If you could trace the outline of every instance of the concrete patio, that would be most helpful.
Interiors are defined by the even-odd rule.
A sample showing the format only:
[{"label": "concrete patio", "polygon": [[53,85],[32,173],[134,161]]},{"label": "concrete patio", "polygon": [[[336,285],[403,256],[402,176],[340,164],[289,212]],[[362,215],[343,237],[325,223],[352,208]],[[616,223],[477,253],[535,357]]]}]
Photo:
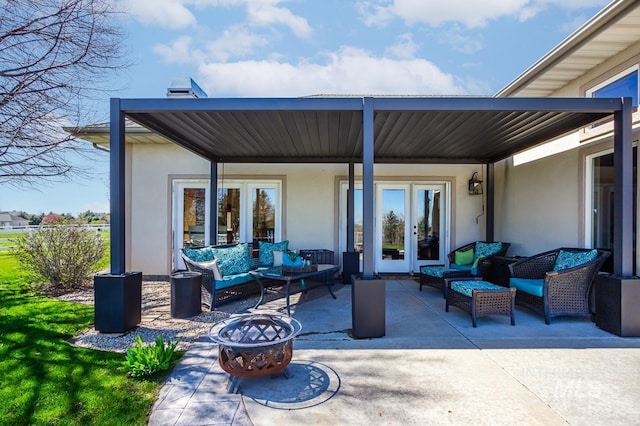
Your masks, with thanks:
[{"label": "concrete patio", "polygon": [[[315,290],[292,306],[292,313],[303,325],[302,333],[295,340],[293,359],[288,368],[294,377],[279,376],[243,380],[239,394],[227,394],[226,373],[219,367],[217,346],[205,336],[188,350],[163,387],[149,421],[149,425],[327,425],[524,424],[625,425],[640,424],[640,338],[621,338],[601,330],[588,319],[567,317],[555,318],[550,325],[545,325],[543,317],[522,308],[516,308],[516,325],[511,327],[507,316],[482,317],[474,329],[469,315],[453,306],[446,314],[441,292],[429,287],[419,293],[415,280],[387,280],[386,299],[386,337],[374,339],[353,339],[349,333],[351,326],[351,286],[341,286],[334,301],[324,289]],[[284,300],[278,299],[259,308],[283,311]]]}]

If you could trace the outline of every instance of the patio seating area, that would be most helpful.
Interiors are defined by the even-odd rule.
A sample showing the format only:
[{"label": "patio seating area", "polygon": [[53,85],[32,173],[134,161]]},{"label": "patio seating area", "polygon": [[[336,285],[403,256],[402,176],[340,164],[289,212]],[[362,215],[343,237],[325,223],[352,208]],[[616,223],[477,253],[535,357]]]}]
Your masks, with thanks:
[{"label": "patio seating area", "polygon": [[[303,326],[294,343],[295,351],[290,366],[292,377],[288,379],[283,375],[243,380],[239,394],[228,394],[226,388],[227,376],[218,363],[218,347],[205,336],[190,348],[163,388],[154,408],[149,424],[210,424],[215,418],[216,424],[277,424],[282,426],[304,424],[478,424],[490,421],[495,424],[632,424],[640,417],[640,390],[636,380],[640,363],[640,338],[622,338],[599,329],[586,317],[558,317],[551,327],[544,324],[537,313],[521,307],[515,307],[516,327],[507,326],[503,316],[488,314],[477,328],[473,327],[466,312],[454,308],[446,313],[441,291],[430,288],[418,292],[418,281],[411,279],[389,279],[386,284],[386,334],[383,338],[355,339],[350,336],[351,318],[351,286],[345,285],[335,292],[337,299],[321,291],[292,305],[292,314]],[[285,301],[281,297],[262,305],[257,311],[285,311]]]}]

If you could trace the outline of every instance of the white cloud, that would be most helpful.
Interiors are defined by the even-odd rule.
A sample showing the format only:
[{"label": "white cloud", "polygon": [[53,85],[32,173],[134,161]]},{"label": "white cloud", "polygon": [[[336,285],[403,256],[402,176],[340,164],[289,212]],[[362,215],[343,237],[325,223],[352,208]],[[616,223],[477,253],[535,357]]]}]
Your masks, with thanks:
[{"label": "white cloud", "polygon": [[413,41],[413,37],[411,33],[406,33],[398,36],[398,42],[391,46],[387,47],[386,52],[390,55],[400,58],[406,59],[413,58],[415,54],[419,47],[419,45]]},{"label": "white cloud", "polygon": [[173,29],[179,29],[195,25],[196,21],[195,17],[184,5],[186,2],[179,0],[132,0],[123,3],[125,9],[139,21],[143,23]]},{"label": "white cloud", "polygon": [[175,40],[170,44],[156,44],[153,49],[155,53],[162,57],[162,58],[165,63],[185,63],[194,62],[198,56],[198,54],[191,50],[191,46],[192,38],[189,36],[182,36]]},{"label": "white cloud", "polygon": [[268,40],[263,36],[253,33],[243,26],[238,25],[227,28],[219,38],[207,44],[207,49],[210,58],[221,61],[226,61],[230,58],[235,57],[242,57],[254,52],[256,47],[263,47],[269,44]]},{"label": "white cloud", "polygon": [[277,4],[281,3],[281,0],[263,0],[259,1],[247,1],[247,9],[249,21],[251,24],[259,26],[269,26],[273,24],[281,24],[290,28],[293,33],[302,38],[306,38],[311,35],[312,30],[307,20],[302,17],[294,15],[289,9],[282,7],[278,7]]},{"label": "white cloud", "polygon": [[457,22],[469,28],[485,27],[488,22],[506,16],[511,16],[523,21],[531,18],[549,7],[555,7],[573,10],[583,8],[604,6],[609,0],[486,0],[480,1],[458,0],[449,0],[445,1],[437,0],[365,0],[358,3],[358,9],[366,25],[374,25],[385,24],[394,17],[398,17],[409,24],[424,23],[435,26],[439,26],[446,23]]},{"label": "white cloud", "polygon": [[324,53],[325,63],[316,63],[306,60],[293,64],[272,60],[244,61],[229,63],[207,63],[200,66],[198,79],[200,83],[211,96],[221,95],[228,96],[250,96],[295,97],[316,94],[409,94],[436,95],[445,94],[452,95],[469,93],[468,89],[452,75],[443,72],[430,62],[423,59],[410,59],[396,60],[374,56],[361,49],[350,47],[342,47],[339,51]]},{"label": "white cloud", "polygon": [[439,42],[451,46],[453,50],[466,54],[471,54],[481,50],[484,48],[484,44],[482,40],[482,36],[480,35],[467,36],[457,24],[451,27],[451,29],[443,31],[438,34]]}]

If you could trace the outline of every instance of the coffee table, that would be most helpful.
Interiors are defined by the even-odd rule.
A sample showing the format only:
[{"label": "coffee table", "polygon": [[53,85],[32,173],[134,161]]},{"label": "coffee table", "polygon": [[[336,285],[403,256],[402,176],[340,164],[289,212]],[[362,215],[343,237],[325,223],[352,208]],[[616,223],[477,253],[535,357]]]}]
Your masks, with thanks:
[{"label": "coffee table", "polygon": [[[287,314],[291,317],[290,308],[290,295],[295,293],[304,292],[322,286],[326,286],[333,298],[337,299],[331,288],[335,283],[335,275],[339,270],[339,265],[323,264],[317,264],[310,267],[293,268],[279,267],[270,268],[265,270],[258,270],[250,272],[259,283],[264,286],[262,279],[268,279],[285,283],[286,295],[286,302]],[[299,280],[300,284],[296,286],[291,285]]]}]

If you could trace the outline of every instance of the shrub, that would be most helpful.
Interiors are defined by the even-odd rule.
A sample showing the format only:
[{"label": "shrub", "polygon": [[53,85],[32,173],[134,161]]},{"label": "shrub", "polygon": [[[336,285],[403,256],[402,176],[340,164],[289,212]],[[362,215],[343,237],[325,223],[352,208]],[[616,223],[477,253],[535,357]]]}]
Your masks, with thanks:
[{"label": "shrub", "polygon": [[14,252],[24,269],[35,273],[45,278],[50,284],[53,291],[62,291],[74,288],[89,281],[93,273],[98,271],[98,263],[106,252],[100,235],[94,231],[72,225],[41,228],[19,238],[15,242]]},{"label": "shrub", "polygon": [[161,335],[157,338],[154,345],[144,345],[141,337],[137,334],[136,339],[136,345],[129,348],[126,353],[126,359],[124,363],[129,375],[135,378],[149,376],[159,371],[163,371],[168,369],[174,352],[179,342],[177,339],[173,344],[170,340],[165,343]]}]

